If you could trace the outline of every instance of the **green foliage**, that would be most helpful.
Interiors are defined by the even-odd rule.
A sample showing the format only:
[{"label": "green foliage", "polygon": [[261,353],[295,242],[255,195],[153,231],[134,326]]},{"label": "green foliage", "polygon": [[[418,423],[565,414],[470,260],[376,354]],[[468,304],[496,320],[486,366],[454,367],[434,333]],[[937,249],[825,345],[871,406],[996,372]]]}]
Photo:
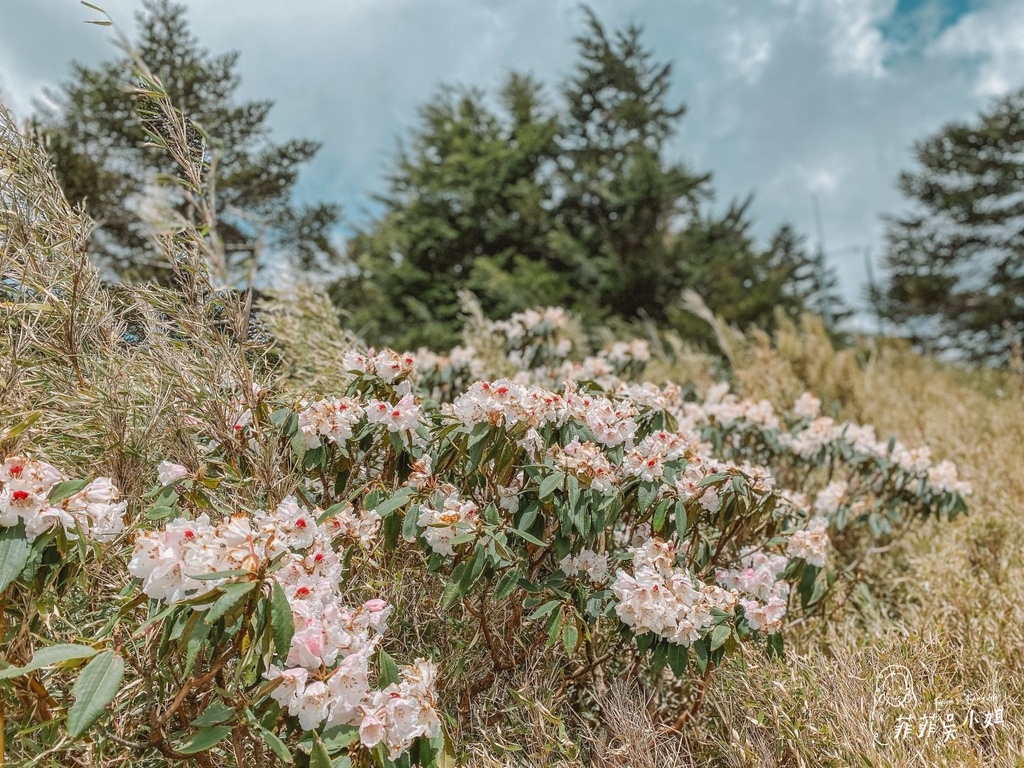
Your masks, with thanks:
[{"label": "green foliage", "polygon": [[900,174],[899,187],[914,207],[910,213],[888,219],[886,265],[890,282],[874,296],[882,316],[902,325],[915,341],[935,351],[951,349],[976,360],[1005,361],[1014,345],[1019,345],[1024,334],[1024,229],[1020,196],[1024,188],[1024,90],[1000,98],[970,123],[949,123],[931,137],[915,145],[916,168]]},{"label": "green foliage", "polygon": [[708,337],[707,330],[680,310],[680,295],[685,288],[695,288],[713,297],[708,304],[730,321],[772,326],[774,305],[781,303],[790,315],[805,309],[816,288],[808,283],[809,261],[790,230],[782,228],[765,251],[748,234],[747,203],[735,203],[720,217],[700,211],[712,195],[709,177],[667,158],[667,145],[685,109],[670,102],[671,65],[657,62],[641,40],[642,30],[634,25],[610,34],[588,10],[586,32],[576,39],[578,57],[575,69],[553,101],[536,79],[513,73],[494,97],[475,89],[444,88],[420,110],[420,119],[389,176],[383,215],[352,239],[350,253],[357,270],[334,286],[334,300],[354,318],[356,330],[369,339],[406,347],[449,347],[458,340],[460,290],[470,289],[490,317],[502,317],[538,305],[566,305],[590,323],[610,318],[669,320]]},{"label": "green foliage", "polygon": [[[166,0],[148,0],[138,17],[139,31],[136,47],[188,120],[188,145],[198,162],[207,163],[215,184],[219,231],[236,278],[265,252],[288,253],[302,270],[328,265],[338,257],[327,236],[339,213],[334,205],[296,205],[290,199],[301,165],[312,159],[320,147],[313,141],[293,140],[278,144],[270,140],[267,121],[272,101],[240,102],[235,96],[241,80],[236,70],[238,52],[215,55],[202,48],[188,26],[186,7]],[[60,108],[42,111],[36,118],[68,201],[84,202],[89,215],[100,224],[88,243],[92,255],[110,272],[127,279],[169,279],[171,266],[154,244],[144,216],[168,217],[151,209],[165,205],[187,220],[196,221],[194,200],[180,189],[175,163],[148,143],[147,130],[165,133],[170,130],[145,94],[130,91],[139,74],[127,56],[92,67],[75,62],[70,79],[49,97]]]},{"label": "green foliage", "polygon": [[68,712],[67,728],[73,738],[82,735],[96,722],[119,691],[124,671],[124,661],[113,651],[105,651],[91,660],[80,674],[72,690],[75,702]]}]

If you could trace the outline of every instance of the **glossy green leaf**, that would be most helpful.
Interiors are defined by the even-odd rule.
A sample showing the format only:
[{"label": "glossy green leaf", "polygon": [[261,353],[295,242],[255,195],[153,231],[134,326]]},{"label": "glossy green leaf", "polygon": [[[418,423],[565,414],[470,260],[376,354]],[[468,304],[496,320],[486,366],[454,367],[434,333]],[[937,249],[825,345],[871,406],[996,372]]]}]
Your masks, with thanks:
[{"label": "glossy green leaf", "polygon": [[183,754],[194,754],[207,751],[213,747],[229,735],[232,730],[230,726],[223,725],[200,729],[187,744],[177,748],[177,751]]},{"label": "glossy green leaf", "polygon": [[310,753],[310,759],[309,764],[310,768],[332,768],[330,757],[326,748],[319,736],[314,735],[314,740],[313,747]]},{"label": "glossy green leaf", "polygon": [[42,648],[36,651],[31,661],[26,665],[19,667],[9,667],[0,671],[0,680],[14,678],[45,667],[66,661],[79,659],[90,658],[96,654],[95,650],[87,646],[64,644],[59,644]]},{"label": "glossy green leaf", "polygon": [[237,605],[257,586],[257,582],[246,582],[240,583],[228,584],[222,587],[223,593],[208,610],[204,619],[206,624],[211,625],[221,618]]},{"label": "glossy green leaf", "polygon": [[105,651],[91,660],[81,672],[72,690],[76,702],[68,712],[67,723],[68,732],[73,737],[78,737],[84,733],[96,722],[119,691],[124,671],[124,661],[113,651]]},{"label": "glossy green leaf", "polygon": [[51,504],[55,505],[62,501],[67,499],[79,492],[88,485],[88,481],[83,479],[71,479],[57,484],[51,490],[48,496],[48,500]]},{"label": "glossy green leaf", "polygon": [[275,650],[280,657],[288,655],[295,629],[294,620],[290,605],[280,583],[275,579],[272,584],[270,600],[270,626]]},{"label": "glossy green leaf", "polygon": [[277,757],[287,765],[294,765],[294,759],[287,745],[274,733],[256,724],[255,729],[260,737]]},{"label": "glossy green leaf", "polygon": [[563,485],[565,475],[561,473],[555,473],[548,476],[539,484],[538,497],[543,500],[552,495],[556,489]]},{"label": "glossy green leaf", "polygon": [[15,527],[6,528],[0,531],[0,592],[7,588],[22,572],[29,560],[31,553],[31,548],[25,536],[23,523]]}]

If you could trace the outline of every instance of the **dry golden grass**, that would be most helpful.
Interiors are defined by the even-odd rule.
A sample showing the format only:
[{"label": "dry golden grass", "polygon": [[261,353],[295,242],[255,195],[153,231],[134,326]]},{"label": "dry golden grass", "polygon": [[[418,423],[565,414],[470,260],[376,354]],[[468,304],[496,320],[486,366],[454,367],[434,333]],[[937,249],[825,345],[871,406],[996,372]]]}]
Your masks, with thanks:
[{"label": "dry golden grass", "polygon": [[[816,323],[801,331],[784,325],[772,345],[755,335],[738,354],[736,376],[748,393],[786,403],[804,386],[837,402],[842,416],[870,423],[912,444],[930,444],[939,457],[954,459],[974,486],[970,515],[951,524],[925,524],[875,564],[878,600],[867,594],[850,600],[825,634],[806,631],[793,639],[786,667],[748,653],[745,666],[728,667],[710,696],[707,718],[689,742],[694,755],[735,766],[1015,766],[1024,764],[1024,628],[1021,512],[1024,498],[1024,381],[1010,373],[968,371],[921,357],[896,344],[862,346],[863,363],[854,365],[853,352],[835,352]],[[908,670],[918,703],[886,708],[879,689],[891,664]],[[954,715],[955,735],[947,739],[939,723],[937,735],[917,737],[923,715]],[[896,740],[897,716],[914,716],[912,734]],[[984,728],[984,714],[1002,708],[1004,723]],[[973,709],[982,723],[964,725]]]}]

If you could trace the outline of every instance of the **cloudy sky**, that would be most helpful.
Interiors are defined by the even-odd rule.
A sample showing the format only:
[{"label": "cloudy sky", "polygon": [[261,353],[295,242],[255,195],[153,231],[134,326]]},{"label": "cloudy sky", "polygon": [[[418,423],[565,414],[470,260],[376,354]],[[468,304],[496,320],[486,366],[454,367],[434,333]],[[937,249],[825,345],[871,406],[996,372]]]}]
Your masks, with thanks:
[{"label": "cloudy sky", "polygon": [[[1024,85],[1024,3],[1020,0],[590,0],[606,26],[639,21],[655,54],[674,63],[674,92],[689,110],[671,152],[695,168],[714,173],[718,207],[753,192],[757,234],[764,236],[784,221],[813,234],[812,195],[820,200],[827,248],[848,296],[856,300],[866,277],[866,253],[877,259],[882,248],[882,212],[902,209],[894,178],[910,161],[911,144],[952,119],[968,119],[995,96]],[[375,211],[368,194],[378,188],[399,136],[415,121],[416,109],[441,82],[493,87],[511,70],[526,70],[554,86],[569,71],[574,55],[572,39],[583,27],[576,0],[190,0],[191,16],[202,42],[213,51],[241,50],[242,96],[276,100],[270,119],[279,138],[308,137],[324,143],[318,163],[304,172],[301,195],[341,202],[348,222],[363,221]],[[21,117],[29,114],[32,98],[67,74],[69,61],[95,62],[113,55],[108,30],[81,23],[96,15],[73,0],[5,0],[0,35],[0,92]],[[130,28],[137,0],[96,0],[121,25]]]}]

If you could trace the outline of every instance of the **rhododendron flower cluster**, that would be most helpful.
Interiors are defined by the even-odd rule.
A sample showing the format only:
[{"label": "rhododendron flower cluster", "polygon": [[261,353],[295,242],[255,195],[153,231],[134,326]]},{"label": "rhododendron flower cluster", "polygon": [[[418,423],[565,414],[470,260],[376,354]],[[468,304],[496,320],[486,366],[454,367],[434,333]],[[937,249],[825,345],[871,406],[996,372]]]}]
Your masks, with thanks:
[{"label": "rhododendron flower cluster", "polygon": [[365,411],[355,398],[328,398],[313,403],[300,412],[298,418],[299,427],[305,437],[307,448],[315,448],[320,445],[322,437],[340,445],[353,436],[355,426],[364,415]]},{"label": "rhododendron flower cluster", "polygon": [[560,568],[566,576],[573,577],[580,573],[584,573],[590,582],[597,585],[603,584],[608,580],[610,573],[608,555],[603,553],[597,553],[588,549],[584,549],[577,555],[567,555],[560,562]]},{"label": "rhododendron flower cluster", "polygon": [[[817,461],[822,451],[846,451],[895,464],[909,476],[888,480],[891,494],[915,494],[917,478],[927,477],[926,493],[966,493],[952,464],[931,465],[929,451],[878,441],[872,427],[840,422],[821,414],[821,400],[805,392],[789,413],[779,413],[769,401],[739,398],[723,383],[710,388],[703,402],[684,402],[679,387],[625,382],[617,376],[627,367],[650,359],[646,344],[616,343],[579,363],[563,358],[571,345],[560,344],[561,314],[526,314],[491,328],[504,341],[509,363],[520,372],[513,377],[471,382],[441,409],[442,424],[453,420],[480,440],[479,425],[506,429],[526,462],[560,470],[576,482],[553,486],[563,494],[578,493],[581,488],[611,499],[645,483],[646,504],[685,503],[690,512],[677,508],[673,515],[719,514],[735,492],[745,493],[754,505],[775,496],[780,524],[774,535],[783,555],[750,545],[739,554],[738,566],[717,570],[717,584],[704,584],[671,557],[650,558],[650,552],[675,546],[652,537],[649,521],[632,528],[633,573],[619,570],[611,587],[618,616],[638,634],[650,632],[672,643],[689,645],[709,630],[713,607],[744,621],[751,629],[769,634],[779,632],[788,607],[791,585],[780,577],[790,558],[808,567],[824,568],[831,545],[828,528],[841,509],[857,514],[869,509],[865,489],[872,487],[872,463],[850,464],[865,478],[835,479],[825,488],[809,488],[813,505],[805,493],[777,487],[772,471],[750,459]],[[475,548],[481,508],[492,502],[501,513],[516,514],[524,494],[535,493],[520,469],[512,486],[494,482],[489,492],[459,490],[458,476],[433,476],[429,442],[406,483],[419,494],[435,493],[434,500],[411,506],[421,536],[431,551],[450,557],[455,554],[454,540]],[[609,554],[584,547],[577,555],[564,555],[557,565],[564,575],[598,585],[605,581]],[[750,436],[760,436],[767,448],[744,454]],[[648,431],[641,426],[652,421],[673,427]],[[724,460],[714,447],[724,448],[735,461]],[[424,363],[435,368],[442,362],[428,357]],[[553,479],[547,472],[532,480]],[[594,392],[595,380],[605,392]]]},{"label": "rhododendron flower cluster", "polygon": [[584,480],[587,485],[595,490],[605,492],[611,491],[616,480],[616,468],[596,444],[588,441],[581,443],[578,439],[574,439],[564,447],[558,446],[551,447],[550,456],[562,470]]},{"label": "rhododendron flower cluster", "polygon": [[382,424],[392,432],[414,431],[421,422],[421,411],[411,394],[406,394],[398,402],[393,404],[375,399],[370,400],[366,407],[366,414],[369,422]]},{"label": "rhododendron flower cluster", "polygon": [[406,377],[413,372],[416,361],[415,356],[409,353],[399,354],[390,349],[386,349],[378,353],[371,349],[365,354],[352,352],[345,356],[344,363],[346,370],[372,374],[391,384],[401,377]]},{"label": "rhododendron flower cluster", "polygon": [[428,505],[423,506],[418,517],[418,525],[424,529],[423,537],[433,551],[443,555],[454,555],[452,540],[458,535],[471,533],[477,529],[479,507],[473,501],[461,499],[454,491],[443,502],[442,508],[438,510]]},{"label": "rhododendron flower cluster", "polygon": [[166,461],[162,461],[157,468],[158,481],[161,486],[166,486],[171,485],[189,476],[189,471],[185,466]]},{"label": "rhododendron flower cluster", "polygon": [[816,495],[814,501],[814,508],[815,512],[821,515],[828,516],[834,514],[846,500],[847,493],[849,488],[849,483],[844,480],[836,480],[831,482]]},{"label": "rhododendron flower cluster", "polygon": [[24,523],[26,538],[31,541],[59,525],[69,539],[76,539],[79,533],[101,541],[110,540],[123,531],[126,502],[120,500],[120,493],[109,478],[101,477],[92,481],[73,494],[54,503],[49,500],[51,493],[59,484],[68,480],[62,472],[45,462],[21,456],[10,456],[0,464],[0,526],[9,527]]},{"label": "rhododendron flower cluster", "polygon": [[410,747],[414,740],[422,736],[429,738],[437,737],[441,731],[441,724],[435,709],[434,689],[436,670],[428,660],[418,659],[412,664],[401,669],[401,681],[374,693],[371,702],[362,708],[362,717],[359,731],[361,741],[367,748],[383,743],[387,746],[390,759],[394,760]]},{"label": "rhododendron flower cluster", "polygon": [[806,527],[791,534],[788,546],[788,550],[792,556],[805,560],[808,564],[820,567],[825,565],[829,545],[828,528],[828,521],[822,517],[816,517],[809,521]]},{"label": "rhododendron flower cluster", "polygon": [[787,557],[748,547],[741,552],[740,568],[717,571],[716,580],[721,586],[744,595],[739,601],[744,610],[744,616],[752,629],[770,634],[780,631],[787,611],[790,589],[790,584],[780,578],[788,563]]},{"label": "rhododendron flower cluster", "polygon": [[652,538],[642,546],[630,550],[633,556],[633,575],[620,568],[610,587],[618,600],[615,610],[620,619],[638,635],[650,632],[674,644],[689,646],[700,638],[713,622],[712,608],[731,615],[739,601],[736,591],[701,582],[688,571],[675,565],[675,548],[671,543]]},{"label": "rhododendron flower cluster", "polygon": [[[421,734],[437,735],[439,724],[433,708],[433,667],[422,659],[406,669],[410,679],[379,692],[371,688],[369,663],[386,628],[391,608],[384,600],[371,599],[353,608],[344,606],[342,591],[343,567],[333,543],[340,539],[370,545],[380,519],[373,511],[357,514],[346,504],[318,524],[317,515],[298,504],[294,497],[287,497],[272,511],[261,511],[251,516],[240,513],[213,523],[205,513],[195,520],[178,519],[138,537],[128,572],[142,580],[143,591],[150,597],[172,604],[204,594],[237,578],[238,570],[254,574],[274,563],[276,567],[268,576],[267,591],[273,582],[280,586],[291,610],[294,630],[283,666],[271,665],[264,675],[268,680],[280,681],[271,696],[309,731],[325,723],[357,726],[367,747],[384,741],[396,757]],[[196,604],[195,610],[204,610],[208,605]]]}]

